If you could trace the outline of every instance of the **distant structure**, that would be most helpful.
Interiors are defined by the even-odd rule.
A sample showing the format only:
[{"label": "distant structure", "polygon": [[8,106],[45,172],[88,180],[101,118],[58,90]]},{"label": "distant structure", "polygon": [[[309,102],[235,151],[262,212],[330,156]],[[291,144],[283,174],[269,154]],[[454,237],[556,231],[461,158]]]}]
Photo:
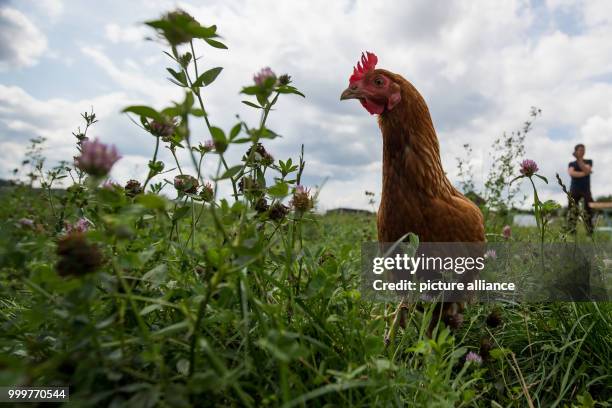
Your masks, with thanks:
[{"label": "distant structure", "polygon": [[375,214],[371,211],[362,209],[344,208],[336,208],[334,209],[329,210],[325,213],[328,215],[335,214],[357,214],[370,215]]}]

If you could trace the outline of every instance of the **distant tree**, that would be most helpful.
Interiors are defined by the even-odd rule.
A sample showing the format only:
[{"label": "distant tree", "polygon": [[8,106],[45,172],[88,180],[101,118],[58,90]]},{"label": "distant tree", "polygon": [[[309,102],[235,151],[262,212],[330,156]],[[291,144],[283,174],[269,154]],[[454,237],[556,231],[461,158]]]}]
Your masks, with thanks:
[{"label": "distant tree", "polygon": [[602,196],[597,197],[595,201],[598,202],[612,202],[612,194],[608,195]]}]

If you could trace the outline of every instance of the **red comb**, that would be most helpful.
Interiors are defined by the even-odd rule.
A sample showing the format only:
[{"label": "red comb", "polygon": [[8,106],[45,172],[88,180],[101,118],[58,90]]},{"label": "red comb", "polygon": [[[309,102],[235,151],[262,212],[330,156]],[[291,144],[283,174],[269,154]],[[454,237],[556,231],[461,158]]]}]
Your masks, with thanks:
[{"label": "red comb", "polygon": [[357,81],[363,78],[364,74],[370,71],[374,70],[378,60],[377,56],[373,53],[366,51],[365,56],[363,52],[361,58],[361,59],[354,68],[353,74],[350,76],[349,82]]}]

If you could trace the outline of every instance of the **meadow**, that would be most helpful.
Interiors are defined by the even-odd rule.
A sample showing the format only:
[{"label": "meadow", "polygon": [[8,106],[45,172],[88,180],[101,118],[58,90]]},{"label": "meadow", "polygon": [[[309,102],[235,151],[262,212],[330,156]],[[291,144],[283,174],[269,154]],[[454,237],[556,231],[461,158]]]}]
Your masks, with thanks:
[{"label": "meadow", "polygon": [[[301,185],[301,177],[309,168],[304,156],[279,160],[266,151],[266,142],[279,136],[267,125],[274,106],[287,98],[303,97],[289,77],[264,68],[242,91],[243,103],[261,112],[260,122],[251,125],[238,119],[233,128],[222,130],[206,115],[206,90],[222,72],[222,67],[210,67],[194,54],[193,41],[205,41],[214,52],[226,52],[214,26],[203,26],[179,10],[147,23],[166,42],[172,82],[185,90],[185,99],[160,110],[147,106],[127,106],[125,112],[149,134],[154,153],[142,178],[120,186],[106,179],[120,152],[86,136],[96,122],[95,113],[83,113],[84,124],[74,133],[76,159],[49,168],[44,161],[44,144],[35,140],[24,164],[22,181],[0,188],[0,385],[70,385],[70,406],[154,407],[227,406],[263,406],[572,407],[603,407],[612,405],[612,302],[478,303],[467,306],[462,324],[449,328],[440,323],[430,338],[427,333],[433,306],[412,304],[405,327],[388,336],[398,304],[364,300],[360,291],[360,243],[377,240],[375,214],[317,214],[315,189]],[[546,242],[609,242],[604,232],[589,239],[581,225],[576,235],[568,232],[558,203],[534,201],[532,208],[539,226],[530,228],[510,226],[518,193],[514,179],[524,152],[524,141],[538,110],[520,131],[504,134],[493,148],[497,159],[482,193],[489,241]],[[458,160],[464,192],[475,191],[467,162]],[[176,162],[166,164],[157,158],[160,148],[170,149]],[[227,163],[226,152],[231,148],[245,153],[238,163]],[[205,159],[219,164],[212,178],[201,171]],[[196,140],[191,131],[196,126],[209,132],[210,140]],[[183,148],[191,159],[182,164],[174,153]],[[220,197],[219,185],[230,186],[231,196]],[[67,189],[56,189],[59,180],[69,181]]]}]

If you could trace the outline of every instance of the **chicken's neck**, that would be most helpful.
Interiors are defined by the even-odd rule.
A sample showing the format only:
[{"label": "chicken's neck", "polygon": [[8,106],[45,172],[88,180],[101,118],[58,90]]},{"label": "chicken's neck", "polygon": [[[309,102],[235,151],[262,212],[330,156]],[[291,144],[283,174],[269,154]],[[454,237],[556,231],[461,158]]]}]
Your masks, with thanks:
[{"label": "chicken's neck", "polygon": [[445,199],[450,199],[455,189],[445,175],[440,156],[438,139],[427,107],[424,101],[420,103],[407,103],[399,104],[390,115],[381,115],[379,122],[383,137],[383,200],[392,200],[399,195],[404,200],[424,202],[433,197]]}]

